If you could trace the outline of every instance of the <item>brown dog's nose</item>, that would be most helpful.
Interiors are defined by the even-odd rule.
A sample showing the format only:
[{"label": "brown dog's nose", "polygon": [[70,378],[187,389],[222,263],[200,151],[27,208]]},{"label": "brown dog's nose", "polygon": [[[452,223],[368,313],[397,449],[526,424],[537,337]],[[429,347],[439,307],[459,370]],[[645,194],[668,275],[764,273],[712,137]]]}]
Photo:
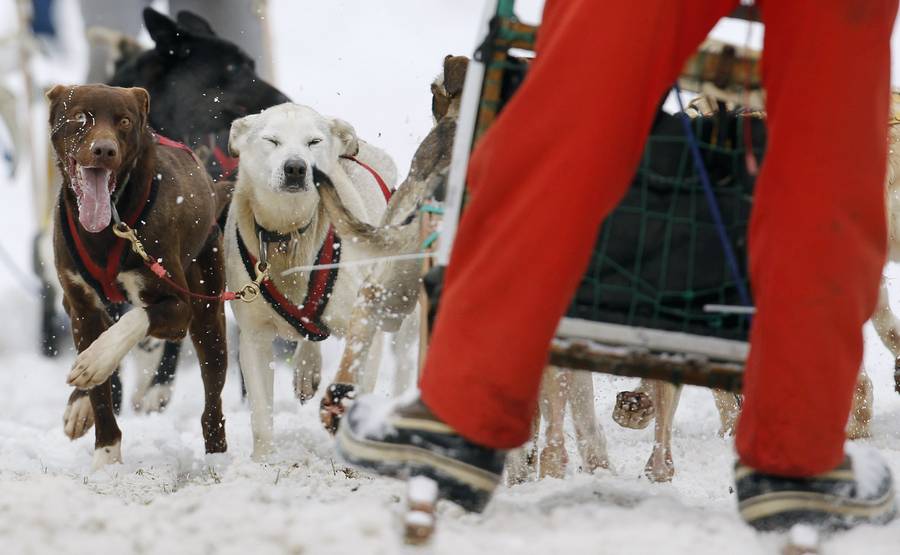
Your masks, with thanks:
[{"label": "brown dog's nose", "polygon": [[117,145],[114,140],[106,139],[97,139],[92,145],[91,151],[98,161],[115,159],[118,153]]}]

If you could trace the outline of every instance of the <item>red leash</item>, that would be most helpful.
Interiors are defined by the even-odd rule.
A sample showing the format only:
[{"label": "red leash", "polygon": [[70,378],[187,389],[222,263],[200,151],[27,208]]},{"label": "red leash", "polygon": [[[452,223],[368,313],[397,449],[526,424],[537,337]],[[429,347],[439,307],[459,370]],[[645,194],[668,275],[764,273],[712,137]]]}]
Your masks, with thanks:
[{"label": "red leash", "polygon": [[143,245],[136,235],[135,231],[127,224],[123,222],[118,222],[112,227],[115,235],[130,242],[133,252],[141,257],[147,267],[164,282],[178,291],[191,297],[214,302],[232,301],[239,299],[245,302],[251,302],[259,296],[262,282],[268,279],[268,270],[266,263],[257,263],[255,268],[256,272],[255,279],[237,291],[225,291],[218,295],[208,295],[193,292],[175,282],[161,263],[151,258],[146,252]]},{"label": "red leash", "polygon": [[392,195],[392,191],[375,169],[361,161],[353,155],[341,155],[340,157],[344,159],[350,160],[361,166],[371,174],[378,184],[387,202],[389,202]]}]

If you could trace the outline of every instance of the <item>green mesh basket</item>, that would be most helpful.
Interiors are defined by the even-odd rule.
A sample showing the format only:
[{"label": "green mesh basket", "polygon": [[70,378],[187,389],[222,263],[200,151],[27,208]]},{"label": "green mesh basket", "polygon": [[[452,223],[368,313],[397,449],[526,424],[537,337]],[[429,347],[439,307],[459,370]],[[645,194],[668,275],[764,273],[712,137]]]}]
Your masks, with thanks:
[{"label": "green mesh basket", "polygon": [[[588,269],[576,293],[567,315],[573,318],[746,341],[749,329],[749,319],[742,315],[706,312],[706,305],[741,305],[737,284],[730,270],[678,116],[660,113],[646,144],[641,163],[626,196],[602,226]],[[711,180],[729,239],[737,256],[742,280],[746,283],[747,251],[746,233],[751,210],[754,179],[747,171],[746,152],[751,147],[760,162],[765,148],[765,125],[759,118],[723,112],[716,115],[694,119],[693,124]]]}]

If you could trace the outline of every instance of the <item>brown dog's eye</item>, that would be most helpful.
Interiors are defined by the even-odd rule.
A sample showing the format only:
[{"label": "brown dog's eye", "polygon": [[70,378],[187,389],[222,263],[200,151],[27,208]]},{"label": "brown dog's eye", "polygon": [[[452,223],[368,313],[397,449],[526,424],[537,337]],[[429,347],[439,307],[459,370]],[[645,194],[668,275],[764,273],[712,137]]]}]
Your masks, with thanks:
[{"label": "brown dog's eye", "polygon": [[86,123],[87,119],[87,115],[83,112],[78,112],[73,116],[72,121],[80,125],[84,125]]},{"label": "brown dog's eye", "polygon": [[122,118],[120,121],[120,126],[125,129],[127,129],[131,127],[131,120],[128,118]]}]

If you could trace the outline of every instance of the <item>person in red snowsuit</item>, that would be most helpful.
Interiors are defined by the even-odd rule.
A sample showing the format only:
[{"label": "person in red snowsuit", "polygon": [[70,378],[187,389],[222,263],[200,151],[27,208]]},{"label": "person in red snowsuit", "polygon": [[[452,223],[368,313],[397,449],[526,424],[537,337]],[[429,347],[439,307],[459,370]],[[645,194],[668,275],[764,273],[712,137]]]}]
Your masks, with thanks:
[{"label": "person in red snowsuit", "polygon": [[[362,399],[345,417],[337,444],[348,460],[384,473],[404,469],[435,475],[443,488],[477,509],[488,499],[491,479],[499,480],[502,452],[528,440],[550,341],[585,270],[601,223],[628,189],[661,96],[715,23],[738,5],[737,0],[645,0],[637,3],[584,0],[547,0],[533,65],[525,82],[472,154],[468,178],[471,192],[447,270],[445,287],[421,382],[421,401],[394,409],[392,434],[372,435]],[[749,239],[749,267],[756,308],[744,386],[745,401],[737,432],[737,490],[743,517],[760,528],[783,527],[802,520],[842,524],[890,519],[894,507],[891,474],[882,463],[873,479],[878,487],[861,487],[844,436],[863,347],[862,327],[873,311],[887,250],[884,197],[890,84],[890,40],[898,0],[763,0],[758,3],[766,26],[763,66],[768,132],[767,153],[757,181]],[[363,441],[375,448],[363,453],[357,448]]]}]

